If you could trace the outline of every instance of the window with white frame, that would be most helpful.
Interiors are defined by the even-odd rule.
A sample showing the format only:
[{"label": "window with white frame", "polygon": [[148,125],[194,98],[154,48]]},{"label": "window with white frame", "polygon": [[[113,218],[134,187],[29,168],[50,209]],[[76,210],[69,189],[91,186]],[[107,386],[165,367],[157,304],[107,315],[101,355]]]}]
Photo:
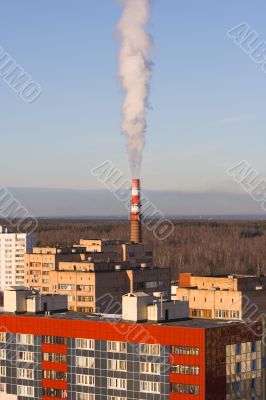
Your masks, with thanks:
[{"label": "window with white frame", "polygon": [[95,358],[93,357],[89,357],[77,356],[76,359],[76,365],[77,367],[88,368],[95,368]]},{"label": "window with white frame", "polygon": [[127,398],[126,397],[114,396],[108,396],[107,399],[110,400],[127,400]]},{"label": "window with white frame", "polygon": [[141,344],[140,351],[141,354],[146,355],[155,356],[159,356],[160,354],[160,345],[158,344]]},{"label": "window with white frame", "polygon": [[17,378],[21,379],[25,379],[32,380],[34,379],[34,370],[32,369],[18,368],[17,371]]},{"label": "window with white frame", "polygon": [[28,334],[17,334],[17,343],[25,345],[34,345],[34,335]]},{"label": "window with white frame", "polygon": [[0,375],[1,377],[5,377],[6,375],[6,367],[4,366],[0,366]]},{"label": "window with white frame", "polygon": [[85,339],[77,338],[76,341],[76,347],[80,349],[93,350],[95,349],[95,340],[91,339]]},{"label": "window with white frame", "polygon": [[0,332],[0,342],[6,342],[6,332]]},{"label": "window with white frame", "polygon": [[17,354],[17,359],[18,361],[29,362],[34,362],[34,353],[32,352],[22,351],[18,351]]},{"label": "window with white frame", "polygon": [[90,393],[76,393],[76,400],[95,400],[95,395]]},{"label": "window with white frame", "polygon": [[34,397],[34,387],[21,385],[18,385],[17,388],[17,392],[18,396],[33,397]]},{"label": "window with white frame", "polygon": [[6,360],[6,349],[0,349],[0,359],[2,360]]},{"label": "window with white frame", "polygon": [[159,375],[160,373],[160,365],[159,363],[141,362],[140,365],[140,372],[146,374],[150,374]]},{"label": "window with white frame", "polygon": [[4,383],[0,383],[0,393],[6,393],[6,384]]},{"label": "window with white frame", "polygon": [[107,368],[108,370],[119,371],[126,371],[127,369],[127,362],[123,360],[108,359],[107,362]]},{"label": "window with white frame", "polygon": [[91,375],[77,374],[76,377],[76,384],[78,385],[91,386],[95,386],[95,376]]},{"label": "window with white frame", "polygon": [[126,379],[118,378],[108,378],[108,388],[111,389],[127,390],[127,383]]},{"label": "window with white frame", "polygon": [[160,384],[158,382],[144,381],[140,381],[140,392],[149,393],[160,393]]},{"label": "window with white frame", "polygon": [[107,344],[107,351],[113,352],[126,353],[127,349],[127,343],[125,342],[112,341],[108,341]]}]

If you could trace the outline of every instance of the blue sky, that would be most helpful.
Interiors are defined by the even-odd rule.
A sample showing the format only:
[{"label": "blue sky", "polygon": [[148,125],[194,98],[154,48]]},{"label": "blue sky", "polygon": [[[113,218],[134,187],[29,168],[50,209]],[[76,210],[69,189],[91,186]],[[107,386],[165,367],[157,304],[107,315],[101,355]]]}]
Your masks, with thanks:
[{"label": "blue sky", "polygon": [[[0,184],[10,187],[34,187],[84,189],[100,188],[100,184],[90,174],[90,169],[109,158],[128,176],[129,170],[124,137],[120,135],[120,108],[123,97],[116,80],[118,43],[115,38],[115,27],[121,11],[116,0],[38,0],[10,0],[1,3],[0,45],[42,86],[42,95],[34,104],[26,104],[0,78],[1,126],[1,150],[0,167],[2,172]],[[266,177],[265,153],[266,137],[266,74],[225,34],[228,30],[244,21],[259,34],[259,38],[266,41],[266,5],[264,1],[251,2],[247,0],[222,1],[206,0],[155,0],[150,28],[155,44],[153,56],[154,65],[150,101],[152,108],[148,113],[148,127],[142,174],[143,184],[147,189],[166,190],[200,191],[237,190],[226,174],[226,169],[244,159],[259,171],[261,178]]]}]

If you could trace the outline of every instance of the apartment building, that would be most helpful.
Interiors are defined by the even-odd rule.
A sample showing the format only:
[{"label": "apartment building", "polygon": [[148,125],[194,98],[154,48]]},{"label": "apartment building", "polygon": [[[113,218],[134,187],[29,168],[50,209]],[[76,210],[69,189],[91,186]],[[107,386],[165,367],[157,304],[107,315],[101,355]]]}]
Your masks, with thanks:
[{"label": "apartment building", "polygon": [[30,234],[22,233],[16,233],[6,227],[0,226],[0,290],[3,291],[7,286],[14,285],[19,285],[24,284],[24,254],[27,252],[31,252],[33,247],[35,244],[35,240],[34,235]]},{"label": "apartment building", "polygon": [[121,311],[122,296],[130,291],[144,290],[149,293],[157,291],[170,293],[170,268],[153,268],[152,259],[152,251],[150,247],[142,244],[128,244],[114,240],[80,240],[80,244],[70,249],[42,247],[34,247],[31,253],[25,254],[24,261],[25,276],[23,285],[43,293],[56,293],[68,295],[70,310],[93,313],[106,311],[105,304],[107,295],[112,298],[117,312]]},{"label": "apartment building", "polygon": [[265,399],[264,384],[264,374],[265,356],[262,341],[262,324],[258,322],[243,323],[235,321],[231,323],[204,320],[179,319],[168,321],[125,322],[117,318],[90,316],[78,313],[54,313],[49,316],[32,314],[20,315],[4,313],[0,314],[0,399],[11,400],[23,399],[48,400],[57,399],[86,400],[208,400]]},{"label": "apartment building", "polygon": [[255,319],[263,314],[266,314],[266,305],[265,301],[266,295],[266,276],[236,275],[210,276],[195,276],[189,273],[181,273],[179,277],[179,285],[176,291],[176,300],[185,300],[189,302],[190,317],[200,318],[221,319],[232,319],[236,320],[249,319]]},{"label": "apartment building", "polygon": [[[58,261],[56,269],[48,271],[47,280],[45,292],[63,294],[68,296],[69,302],[69,309],[75,311],[92,313],[99,312],[107,312],[106,303],[108,299],[108,310],[112,313],[121,311],[122,296],[130,291],[145,289],[149,294],[159,290],[163,292],[169,293],[170,289],[170,272],[169,268],[149,268],[146,264],[137,268],[132,268],[128,262],[117,264],[113,262],[92,261]],[[25,284],[31,288],[36,290],[36,283],[31,282],[27,278]],[[112,299],[112,307],[110,306],[109,299]]]},{"label": "apartment building", "polygon": [[29,250],[24,256],[24,279],[23,284],[24,284],[32,289],[34,289],[43,293],[47,293],[51,292],[50,286],[50,272],[56,270],[58,266],[59,261],[79,261],[84,259],[84,254],[80,253],[73,253],[70,249],[66,249],[50,247],[33,247],[31,253]]}]

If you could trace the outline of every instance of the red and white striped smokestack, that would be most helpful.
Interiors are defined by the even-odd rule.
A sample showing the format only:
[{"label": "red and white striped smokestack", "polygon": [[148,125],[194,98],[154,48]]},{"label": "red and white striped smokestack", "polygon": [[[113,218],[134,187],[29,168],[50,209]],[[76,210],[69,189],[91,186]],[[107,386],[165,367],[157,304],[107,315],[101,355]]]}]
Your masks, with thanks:
[{"label": "red and white striped smokestack", "polygon": [[132,186],[131,207],[130,215],[131,225],[131,242],[134,243],[141,243],[142,241],[142,237],[141,216],[141,205],[140,184],[140,180],[138,179],[132,179]]}]

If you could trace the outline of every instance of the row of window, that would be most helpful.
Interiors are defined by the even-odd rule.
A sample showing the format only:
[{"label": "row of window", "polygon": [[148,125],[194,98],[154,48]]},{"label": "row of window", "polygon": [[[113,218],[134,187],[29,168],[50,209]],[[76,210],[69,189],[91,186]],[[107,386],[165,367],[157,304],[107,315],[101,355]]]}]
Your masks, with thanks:
[{"label": "row of window", "polygon": [[185,365],[180,364],[176,364],[171,366],[171,372],[174,373],[178,374],[195,375],[199,375],[200,371],[200,367],[199,366]]},{"label": "row of window", "polygon": [[[160,344],[141,344],[140,349],[140,354],[154,356],[160,356]],[[127,342],[107,341],[107,351],[121,353],[127,353]],[[76,348],[90,350],[95,350],[95,339],[85,339],[77,338],[75,344]],[[34,335],[22,334],[17,334],[16,340],[18,344],[29,345],[34,345]],[[67,339],[62,337],[52,336],[43,336],[42,339],[43,343],[54,344],[67,344]],[[177,346],[173,346],[173,350],[174,354],[182,354],[183,349],[188,349],[193,354],[197,352],[197,348],[178,348]],[[3,331],[0,335],[0,342],[6,342],[6,335]],[[45,359],[45,361],[53,361],[49,359]],[[180,351],[180,353],[177,352]]]},{"label": "row of window", "polygon": [[[16,337],[16,341],[18,344],[27,345],[34,345],[34,335],[30,334],[17,334]],[[0,342],[6,342],[6,332],[0,332]]]},{"label": "row of window", "polygon": [[[125,379],[112,377],[108,378],[107,379],[107,387],[108,389],[119,390],[127,390],[127,380]],[[160,383],[156,382],[146,381],[140,381],[140,392],[147,393],[160,393]],[[88,386],[95,386],[95,376],[91,375],[77,374],[76,377],[76,383],[77,385]]]},{"label": "row of window", "polygon": [[171,386],[171,390],[172,392],[186,394],[199,395],[200,389],[199,391],[199,386],[196,385],[180,384],[173,383]]},{"label": "row of window", "polygon": [[[95,396],[94,394],[86,393],[76,393],[76,400],[95,400]],[[126,397],[116,396],[109,396],[108,395],[107,400],[127,400],[127,398]]]},{"label": "row of window", "polygon": [[199,349],[198,347],[182,346],[172,346],[171,352],[173,353],[171,354],[184,355],[199,356]]}]

